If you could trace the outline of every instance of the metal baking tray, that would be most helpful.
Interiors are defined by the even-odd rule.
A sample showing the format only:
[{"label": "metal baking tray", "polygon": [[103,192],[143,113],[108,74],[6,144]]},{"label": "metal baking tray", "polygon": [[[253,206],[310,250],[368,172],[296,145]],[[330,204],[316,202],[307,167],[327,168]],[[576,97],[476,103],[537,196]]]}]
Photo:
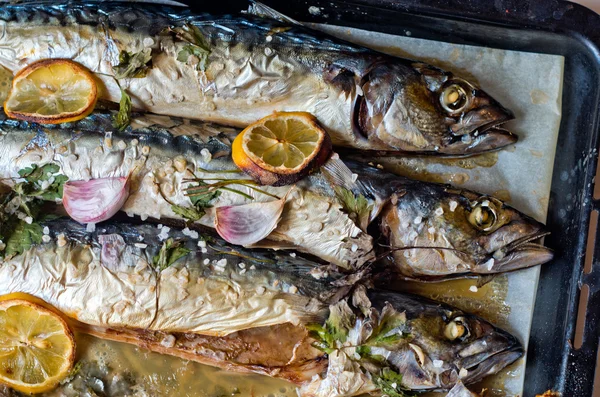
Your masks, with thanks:
[{"label": "metal baking tray", "polygon": [[[565,58],[562,103],[562,118],[553,173],[547,225],[552,234],[546,239],[546,244],[556,250],[556,259],[542,267],[533,318],[525,377],[524,397],[530,397],[549,389],[560,392],[564,397],[600,395],[600,388],[593,394],[600,330],[600,244],[595,244],[600,206],[600,188],[594,188],[600,130],[600,16],[581,6],[562,0],[362,0],[343,1],[263,0],[264,3],[293,18],[301,21],[349,26],[367,30],[402,35],[447,42],[529,52],[561,55]],[[231,0],[217,3],[182,1],[198,12],[224,12],[247,8],[247,0]],[[317,16],[309,12],[310,5],[322,10]]]}]

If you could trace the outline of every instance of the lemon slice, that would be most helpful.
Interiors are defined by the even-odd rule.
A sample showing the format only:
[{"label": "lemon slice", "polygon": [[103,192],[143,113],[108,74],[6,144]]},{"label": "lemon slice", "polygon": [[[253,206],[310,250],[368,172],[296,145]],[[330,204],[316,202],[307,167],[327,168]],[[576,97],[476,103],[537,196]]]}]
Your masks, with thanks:
[{"label": "lemon slice", "polygon": [[73,365],[75,354],[75,344],[72,332],[62,318],[52,310],[23,297],[12,298],[8,296],[0,301],[0,383],[4,383],[13,389],[26,393],[39,393],[50,390],[69,374]]},{"label": "lemon slice", "polygon": [[232,148],[232,157],[237,166],[262,184],[278,186],[293,183],[324,163],[331,153],[331,140],[327,133],[310,113],[302,112],[279,112],[264,118],[249,126],[239,134],[234,141]]},{"label": "lemon slice", "polygon": [[46,124],[55,124],[79,120],[91,113],[97,100],[97,87],[93,74],[78,63],[65,59],[48,59],[33,63],[20,71],[14,77],[11,90],[4,104],[5,112],[9,117]]}]

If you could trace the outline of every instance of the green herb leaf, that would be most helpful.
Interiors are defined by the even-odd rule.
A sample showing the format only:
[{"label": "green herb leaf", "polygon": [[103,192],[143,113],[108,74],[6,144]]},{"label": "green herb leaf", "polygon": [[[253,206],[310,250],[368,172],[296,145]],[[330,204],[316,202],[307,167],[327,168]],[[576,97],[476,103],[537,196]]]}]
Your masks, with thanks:
[{"label": "green herb leaf", "polygon": [[334,305],[330,305],[330,312],[324,326],[317,324],[312,324],[306,327],[317,341],[314,346],[319,349],[329,354],[329,353],[338,348],[346,341],[349,332],[357,319],[346,301],[342,300]]},{"label": "green herb leaf", "polygon": [[151,66],[152,57],[150,48],[146,48],[141,51],[136,53],[129,53],[126,51],[121,51],[119,57],[119,64],[113,67],[114,75],[116,79],[127,78],[141,78],[146,76]]},{"label": "green herb leaf", "polygon": [[191,252],[192,251],[182,246],[182,241],[175,241],[171,238],[168,238],[163,244],[157,255],[153,257],[153,263],[155,267],[162,271],[170,266],[178,260]]},{"label": "green herb leaf", "polygon": [[197,60],[196,69],[204,71],[210,54],[211,52],[209,43],[204,37],[201,31],[194,25],[190,24],[186,24],[180,27],[171,28],[170,31],[173,32],[178,39],[190,43],[183,46],[183,48],[178,52],[177,59],[178,61],[188,63],[194,63],[190,57],[194,56]]},{"label": "green herb leaf", "polygon": [[328,332],[332,335],[333,339],[342,343],[346,341],[349,331],[354,325],[356,318],[346,300],[343,300],[334,305],[330,306],[330,313],[325,325]]},{"label": "green herb leaf", "polygon": [[[15,185],[13,189],[18,195],[33,197],[39,197],[48,201],[54,201],[63,197],[63,189],[64,183],[69,179],[64,175],[60,174],[56,174],[61,169],[58,165],[53,163],[49,163],[40,167],[35,164],[18,171],[19,175],[26,180]],[[43,182],[52,180],[52,182],[44,185]],[[33,215],[25,208],[23,209],[31,216]]]},{"label": "green herb leaf", "polygon": [[[200,208],[210,208],[211,206],[210,202],[217,198],[221,195],[221,190],[214,190],[214,191],[196,195],[190,196],[190,200],[195,207]],[[195,186],[192,187],[206,186],[207,184],[204,182],[200,182]]]},{"label": "green herb leaf", "polygon": [[130,97],[125,90],[121,88],[121,97],[119,105],[119,110],[117,114],[113,116],[113,126],[121,131],[125,130],[130,124],[132,108],[131,98]]},{"label": "green herb leaf", "polygon": [[19,176],[24,179],[28,182],[33,183],[35,182],[49,180],[51,176],[59,172],[60,168],[57,164],[52,163],[48,163],[40,167],[38,165],[34,164],[18,171]]},{"label": "green herb leaf", "polygon": [[11,234],[5,242],[6,246],[4,252],[4,258],[11,258],[28,250],[32,245],[41,243],[42,241],[43,230],[42,226],[36,223],[28,224],[23,220],[19,220],[14,227]]},{"label": "green herb leaf", "polygon": [[390,368],[387,367],[383,369],[379,375],[374,375],[373,379],[375,384],[379,387],[383,395],[386,395],[390,397],[411,397],[416,395],[409,392],[402,387],[402,375],[396,372]]},{"label": "green herb leaf", "polygon": [[341,186],[336,186],[335,189],[336,194],[344,209],[361,229],[365,231],[368,225],[371,212],[373,208],[369,203],[365,196],[361,195],[356,196],[353,192]]},{"label": "green herb leaf", "polygon": [[373,324],[373,331],[368,339],[366,340],[365,345],[383,347],[393,345],[411,336],[408,332],[402,332],[406,325],[406,316],[404,312],[398,312],[387,302],[382,311],[379,320],[376,324]]},{"label": "green herb leaf", "polygon": [[[202,218],[206,213],[206,208],[212,207],[210,202],[220,196],[221,192],[219,190],[191,196],[189,198],[194,207],[185,207],[174,204],[165,198],[171,205],[171,208],[173,212],[190,221],[196,221]],[[199,182],[197,186],[206,186],[205,182]]]},{"label": "green herb leaf", "polygon": [[185,219],[192,221],[197,221],[201,219],[206,213],[203,208],[189,207],[185,207],[177,205],[171,205],[172,211]]}]

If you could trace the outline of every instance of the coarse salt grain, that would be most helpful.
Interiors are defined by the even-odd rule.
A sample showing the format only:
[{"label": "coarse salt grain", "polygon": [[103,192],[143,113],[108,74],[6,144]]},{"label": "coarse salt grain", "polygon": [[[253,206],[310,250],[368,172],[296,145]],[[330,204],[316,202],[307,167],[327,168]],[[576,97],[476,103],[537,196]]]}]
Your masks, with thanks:
[{"label": "coarse salt grain", "polygon": [[444,212],[442,208],[440,207],[439,207],[435,210],[435,214],[438,216],[441,216]]},{"label": "coarse salt grain", "polygon": [[148,245],[144,243],[134,243],[135,247],[142,249],[148,248],[147,247]]},{"label": "coarse salt grain", "polygon": [[164,337],[160,343],[163,346],[169,348],[171,348],[175,346],[176,339],[175,336],[169,334]]},{"label": "coarse salt grain", "polygon": [[422,222],[422,218],[421,216],[417,216],[414,220],[413,222],[418,225],[419,224]]},{"label": "coarse salt grain", "polygon": [[459,204],[455,201],[453,200],[449,202],[449,208],[451,212],[454,212],[458,205]]},{"label": "coarse salt grain", "polygon": [[43,233],[44,235],[48,235],[49,233],[49,227],[47,226],[46,225],[43,229]]},{"label": "coarse salt grain", "polygon": [[86,224],[86,231],[89,233],[93,233],[95,231],[96,227],[95,223],[90,223]]},{"label": "coarse salt grain", "polygon": [[197,244],[199,246],[197,247],[204,248],[206,247],[206,241],[202,240],[199,240]]},{"label": "coarse salt grain", "polygon": [[461,378],[462,379],[467,377],[468,376],[468,372],[465,368],[461,368],[459,372],[459,378]]},{"label": "coarse salt grain", "polygon": [[469,290],[472,292],[478,292],[478,288],[475,286],[470,286]]},{"label": "coarse salt grain", "polygon": [[441,368],[443,366],[444,362],[441,360],[433,360],[433,366],[437,368]]},{"label": "coarse salt grain", "polygon": [[28,217],[24,217],[26,218],[24,219],[27,224],[31,224],[33,222],[33,218],[30,216],[26,216]]},{"label": "coarse salt grain", "polygon": [[[42,237],[42,242],[47,243],[51,241],[51,237],[49,235],[45,234]],[[4,244],[3,242],[2,244]]]}]

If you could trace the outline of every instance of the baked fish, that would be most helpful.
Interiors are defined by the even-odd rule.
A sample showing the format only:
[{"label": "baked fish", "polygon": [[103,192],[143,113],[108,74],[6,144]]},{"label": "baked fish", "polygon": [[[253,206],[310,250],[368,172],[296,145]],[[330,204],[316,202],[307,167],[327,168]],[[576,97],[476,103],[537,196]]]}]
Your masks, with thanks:
[{"label": "baked fish", "polygon": [[291,22],[252,15],[222,15],[196,14],[188,9],[147,5],[141,6],[122,3],[34,2],[7,4],[0,11],[0,64],[14,73],[35,61],[48,58],[68,58],[80,63],[95,73],[102,82],[101,99],[119,103],[122,87],[131,97],[135,108],[154,113],[204,120],[242,127],[276,111],[306,111],[314,114],[330,134],[334,145],[367,150],[416,152],[453,155],[465,155],[497,149],[515,142],[518,137],[497,126],[513,118],[513,114],[475,85],[450,73],[421,62],[397,58],[339,40]]},{"label": "baked fish", "polygon": [[497,273],[541,264],[553,258],[551,250],[532,242],[547,234],[542,224],[491,197],[443,185],[415,181],[357,162],[343,162],[334,156],[321,170],[298,182],[290,193],[290,186],[275,187],[247,185],[250,181],[245,174],[238,172],[230,157],[230,141],[237,131],[226,127],[161,116],[138,116],[133,118],[133,127],[121,133],[112,127],[110,113],[97,113],[79,122],[50,127],[0,119],[0,178],[11,184],[21,176],[18,171],[54,162],[62,175],[73,181],[114,177],[130,177],[129,197],[121,209],[131,215],[154,218],[183,219],[186,209],[194,209],[187,188],[196,184],[185,182],[226,183],[237,192],[223,189],[203,210],[205,214],[191,223],[215,228],[215,207],[271,201],[276,197],[288,196],[280,221],[266,239],[256,244],[263,247],[295,249],[315,256],[326,262],[350,271],[356,270],[380,257],[389,257],[392,271],[404,277],[434,281],[450,277]]},{"label": "baked fish", "polygon": [[46,241],[0,264],[0,294],[26,293],[46,301],[71,318],[76,329],[104,338],[136,344],[157,352],[169,354],[234,371],[258,373],[285,379],[297,384],[303,396],[352,396],[367,393],[398,396],[407,391],[447,390],[460,381],[471,383],[500,370],[523,354],[522,346],[514,337],[482,319],[446,305],[410,295],[381,291],[368,291],[360,285],[351,290],[346,286],[336,286],[342,275],[332,274],[318,279],[306,276],[307,270],[318,265],[302,258],[265,250],[250,250],[229,246],[221,240],[172,230],[166,235],[157,226],[107,222],[92,232],[74,221],[58,219],[44,223]]}]

